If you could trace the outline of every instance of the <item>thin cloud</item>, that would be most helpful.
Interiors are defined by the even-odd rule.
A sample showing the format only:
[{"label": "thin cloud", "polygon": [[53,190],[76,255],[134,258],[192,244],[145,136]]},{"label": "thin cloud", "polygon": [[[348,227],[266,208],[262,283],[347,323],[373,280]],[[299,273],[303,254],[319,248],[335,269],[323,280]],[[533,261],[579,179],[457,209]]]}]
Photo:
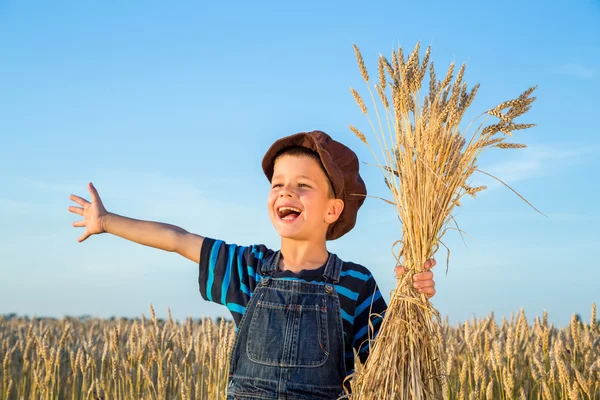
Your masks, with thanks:
[{"label": "thin cloud", "polygon": [[[516,182],[539,177],[543,174],[542,160],[537,158],[530,158],[532,159],[516,160],[512,160],[496,164],[484,170],[486,172],[499,178],[508,183],[509,182],[513,183]],[[501,185],[498,181],[495,186]]]},{"label": "thin cloud", "polygon": [[580,64],[564,64],[557,69],[560,74],[567,75],[583,79],[593,79],[596,75],[593,69],[584,65]]},{"label": "thin cloud", "polygon": [[70,184],[61,182],[55,182],[43,181],[38,179],[34,179],[26,177],[19,177],[20,184],[27,186],[33,189],[48,193],[48,192],[55,193],[63,193],[70,194],[69,190],[73,190],[74,184]]},{"label": "thin cloud", "polygon": [[[482,170],[494,176],[508,184],[543,177],[551,174],[556,168],[565,166],[575,162],[581,162],[583,155],[596,152],[600,149],[600,145],[590,146],[571,149],[557,148],[540,145],[535,148],[528,148],[521,151],[523,157],[516,159],[512,159],[481,167]],[[477,177],[474,180],[484,179],[486,182],[478,182],[478,184],[486,184],[490,190],[504,185],[490,177],[485,176],[481,178]]]},{"label": "thin cloud", "polygon": [[0,214],[4,214],[12,216],[20,216],[27,215],[32,213],[36,210],[37,206],[35,204],[23,201],[18,201],[10,199],[4,198],[0,198]]},{"label": "thin cloud", "polygon": [[[136,212],[143,214],[151,214],[156,217],[192,217],[205,216],[211,210],[230,210],[246,216],[254,215],[263,209],[246,205],[244,198],[237,197],[224,199],[220,196],[215,196],[209,187],[202,187],[200,183],[187,179],[133,171],[113,170],[105,170],[101,179],[94,180],[95,185],[106,206],[113,205],[128,207],[134,201]],[[90,195],[87,189],[87,181],[72,182],[44,181],[27,177],[19,177],[19,184],[47,196],[62,196],[65,200],[65,204],[71,204],[68,199],[69,194],[73,193],[89,200]],[[4,204],[14,209],[30,210],[25,203],[16,202],[0,198],[0,205]]]}]

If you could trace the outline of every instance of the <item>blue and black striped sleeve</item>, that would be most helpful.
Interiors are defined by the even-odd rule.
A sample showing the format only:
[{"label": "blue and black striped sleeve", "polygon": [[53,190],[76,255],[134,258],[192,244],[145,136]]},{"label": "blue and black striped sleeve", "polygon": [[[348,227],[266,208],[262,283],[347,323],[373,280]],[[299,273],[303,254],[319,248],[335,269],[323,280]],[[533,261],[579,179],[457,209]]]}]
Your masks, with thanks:
[{"label": "blue and black striped sleeve", "polygon": [[205,300],[226,306],[232,313],[235,320],[239,321],[244,313],[252,292],[260,278],[258,272],[263,260],[273,252],[263,245],[241,246],[233,244],[228,244],[220,240],[204,238],[200,256],[199,271],[199,291]]},{"label": "blue and black striped sleeve", "polygon": [[368,357],[370,340],[374,340],[378,332],[387,308],[387,305],[373,277],[371,275],[360,289],[356,304],[356,308],[354,312],[354,336],[352,344],[354,349],[359,353],[360,360],[364,363]]}]

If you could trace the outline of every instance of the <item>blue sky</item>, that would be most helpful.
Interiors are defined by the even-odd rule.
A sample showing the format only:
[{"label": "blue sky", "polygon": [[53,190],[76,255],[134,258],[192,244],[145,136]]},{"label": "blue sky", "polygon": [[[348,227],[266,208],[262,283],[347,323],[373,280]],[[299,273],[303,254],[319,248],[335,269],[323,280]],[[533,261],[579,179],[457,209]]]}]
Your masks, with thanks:
[{"label": "blue sky", "polygon": [[[70,192],[86,196],[86,182],[95,183],[109,211],[136,218],[169,222],[199,234],[241,244],[264,243],[275,248],[279,242],[267,216],[266,199],[269,186],[260,169],[261,156],[273,140],[292,133],[321,129],[353,148],[364,162],[374,162],[369,152],[346,127],[367,125],[349,92],[350,85],[364,92],[351,44],[359,45],[370,70],[375,73],[377,56],[400,44],[408,52],[418,42],[432,46],[432,58],[441,76],[451,61],[467,63],[466,82],[483,85],[470,111],[471,117],[538,84],[536,104],[523,120],[539,126],[516,135],[515,140],[530,146],[522,151],[487,153],[480,161],[481,168],[505,180],[548,216],[538,215],[510,191],[480,177],[491,189],[463,206],[456,220],[472,237],[465,246],[455,233],[444,239],[452,251],[449,272],[445,273],[445,252],[438,253],[436,308],[453,323],[494,311],[499,318],[524,308],[530,319],[548,309],[550,320],[563,326],[575,312],[588,321],[592,302],[600,303],[598,255],[600,138],[597,117],[600,86],[600,2],[574,1],[566,8],[558,2],[449,3],[441,1],[409,2],[255,2],[83,2],[65,1],[30,3],[4,0],[0,5],[0,179],[0,314],[54,315],[140,316],[152,302],[159,316],[165,316],[169,306],[176,318],[224,315],[226,308],[203,301],[197,289],[197,266],[179,256],[140,246],[106,234],[78,244],[79,231],[70,225],[77,218],[67,211]],[[394,284],[391,245],[400,235],[392,207],[370,198],[361,210],[355,230],[329,246],[331,251],[371,269],[387,297]],[[365,165],[362,172],[372,195],[387,196],[379,170]]]}]

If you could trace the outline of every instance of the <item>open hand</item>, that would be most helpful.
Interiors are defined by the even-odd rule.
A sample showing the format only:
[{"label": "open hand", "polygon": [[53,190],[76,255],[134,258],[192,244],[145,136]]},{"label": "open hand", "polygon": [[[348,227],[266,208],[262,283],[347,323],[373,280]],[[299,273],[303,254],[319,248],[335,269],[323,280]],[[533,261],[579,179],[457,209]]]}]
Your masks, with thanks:
[{"label": "open hand", "polygon": [[[413,286],[421,293],[425,294],[428,298],[432,298],[436,294],[434,278],[434,273],[429,270],[436,265],[436,261],[434,259],[430,259],[425,262],[424,267],[426,271],[413,275]],[[398,265],[395,270],[398,278],[405,273],[405,269],[402,265]]]},{"label": "open hand", "polygon": [[90,202],[78,196],[71,194],[70,199],[82,207],[70,206],[69,205],[68,210],[73,213],[83,216],[83,220],[73,222],[73,227],[86,227],[85,231],[81,237],[79,237],[78,242],[82,242],[92,235],[105,232],[103,225],[103,218],[108,214],[104,206],[96,189],[91,182],[87,185],[91,196],[91,202]]}]

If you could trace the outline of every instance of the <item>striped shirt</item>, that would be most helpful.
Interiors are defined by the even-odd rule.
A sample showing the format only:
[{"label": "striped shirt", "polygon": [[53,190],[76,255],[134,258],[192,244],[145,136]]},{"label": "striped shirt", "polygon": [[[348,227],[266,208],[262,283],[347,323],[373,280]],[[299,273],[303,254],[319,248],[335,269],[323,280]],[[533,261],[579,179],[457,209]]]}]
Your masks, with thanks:
[{"label": "striped shirt", "polygon": [[[226,306],[231,313],[237,327],[241,320],[257,283],[262,277],[259,272],[262,261],[275,252],[263,245],[241,246],[226,243],[220,240],[204,238],[199,266],[199,289],[203,299]],[[343,262],[340,280],[335,286],[339,298],[344,331],[346,369],[351,373],[354,367],[354,350],[358,352],[361,362],[365,362],[369,351],[369,339],[374,339],[378,331],[387,306],[371,273],[363,266],[349,262]],[[289,271],[278,271],[272,276],[276,279],[298,280],[324,284],[324,266],[314,270],[303,270],[296,273]],[[372,327],[368,326],[370,318]]]}]

